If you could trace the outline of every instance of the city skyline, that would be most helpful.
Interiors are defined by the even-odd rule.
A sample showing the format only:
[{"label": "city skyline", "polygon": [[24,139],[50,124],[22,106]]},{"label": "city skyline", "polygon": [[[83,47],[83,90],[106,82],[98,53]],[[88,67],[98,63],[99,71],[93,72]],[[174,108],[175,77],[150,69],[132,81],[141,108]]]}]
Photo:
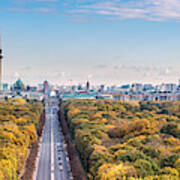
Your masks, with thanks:
[{"label": "city skyline", "polygon": [[160,0],[158,3],[153,0],[148,1],[126,1],[119,0],[107,1],[75,1],[43,0],[2,0],[0,7],[0,25],[2,37],[2,44],[4,55],[3,64],[4,74],[3,78],[4,82],[12,83],[20,76],[26,84],[36,84],[40,83],[46,79],[55,84],[66,84],[71,83],[76,84],[85,82],[89,79],[93,84],[115,84],[120,85],[134,82],[159,84],[165,82],[177,83],[180,76],[179,67],[180,69],[180,54],[178,54],[180,42],[179,32],[180,28],[180,3],[176,0]]}]

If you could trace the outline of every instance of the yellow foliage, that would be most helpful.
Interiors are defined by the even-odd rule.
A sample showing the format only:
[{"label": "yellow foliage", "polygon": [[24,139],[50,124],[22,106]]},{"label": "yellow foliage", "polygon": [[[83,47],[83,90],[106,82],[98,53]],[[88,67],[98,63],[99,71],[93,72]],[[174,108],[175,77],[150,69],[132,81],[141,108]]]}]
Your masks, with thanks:
[{"label": "yellow foliage", "polygon": [[169,156],[170,154],[169,148],[168,150],[166,146],[160,146],[159,149],[161,153],[162,156],[165,157]]},{"label": "yellow foliage", "polygon": [[40,115],[42,112],[42,104],[34,102],[28,103],[22,99],[15,99],[15,98],[8,101],[0,102],[0,180],[17,180],[18,176],[17,171],[21,171],[24,165],[27,156],[28,148],[31,144],[37,140],[37,131],[35,127],[40,119]]},{"label": "yellow foliage", "polygon": [[68,112],[68,116],[71,118],[75,115],[81,112],[80,111],[78,108],[72,107],[72,109]]},{"label": "yellow foliage", "polygon": [[180,153],[180,146],[176,146],[171,148],[170,149],[171,152]]},{"label": "yellow foliage", "polygon": [[174,165],[179,172],[180,172],[180,157],[175,163]]},{"label": "yellow foliage", "polygon": [[19,98],[14,98],[10,99],[10,102],[13,102],[15,104],[23,104],[21,105],[27,104],[26,100]]},{"label": "yellow foliage", "polygon": [[16,170],[14,166],[13,165],[10,160],[2,159],[0,162],[0,169],[2,173],[4,178],[8,180],[16,180],[17,176],[16,174]]},{"label": "yellow foliage", "polygon": [[105,118],[102,118],[100,121],[105,124],[106,123],[109,121]]},{"label": "yellow foliage", "polygon": [[149,123],[151,122],[145,119],[140,119],[142,120],[136,120],[132,125],[132,130],[134,134],[140,134],[138,133],[145,134],[151,134],[155,132],[156,131],[155,124],[151,123]]},{"label": "yellow foliage", "polygon": [[108,150],[105,148],[107,147],[101,146],[103,145],[94,144],[94,152],[92,153],[98,153],[104,151]]},{"label": "yellow foliage", "polygon": [[180,140],[176,138],[172,137],[167,137],[169,138],[165,138],[164,141],[166,144],[175,146],[175,145],[179,144],[180,146]]},{"label": "yellow foliage", "polygon": [[107,123],[106,128],[110,130],[110,129],[114,129],[115,127],[115,125],[108,124]]},{"label": "yellow foliage", "polygon": [[37,139],[37,133],[34,125],[33,124],[29,124],[31,125],[25,126],[23,128],[27,135],[28,134],[30,138],[30,144],[34,143]]},{"label": "yellow foliage", "polygon": [[102,118],[102,112],[100,111],[98,112],[96,112],[93,117],[93,118],[97,119],[95,118]]},{"label": "yellow foliage", "polygon": [[98,175],[96,179],[103,180],[117,180],[119,177],[119,179],[123,179],[123,176],[126,180],[126,177],[136,176],[136,171],[134,167],[133,166],[129,166],[121,164],[116,165],[114,164],[103,164],[98,170]]},{"label": "yellow foliage", "polygon": [[160,170],[160,174],[164,175],[163,174],[174,176],[177,177],[179,176],[179,172],[175,169],[170,167],[166,167]]},{"label": "yellow foliage", "polygon": [[[106,180],[110,179],[121,180],[163,180],[167,179],[176,180],[177,170],[179,170],[179,165],[178,160],[175,164],[176,169],[166,167],[165,162],[167,157],[180,156],[180,142],[179,138],[180,126],[178,122],[180,115],[180,102],[138,102],[138,101],[131,103],[119,101],[105,100],[75,100],[71,101],[62,102],[62,110],[67,118],[68,124],[70,126],[70,130],[81,160],[89,179],[92,180]],[[171,123],[177,125],[176,132],[172,131],[172,129],[162,129]],[[134,166],[138,171],[133,170]],[[157,173],[161,172],[160,175]]]},{"label": "yellow foliage", "polygon": [[2,170],[0,168],[0,178],[1,180],[5,178],[4,177]]},{"label": "yellow foliage", "polygon": [[122,155],[126,154],[127,151],[122,149],[120,149],[114,153],[115,157],[117,157],[117,158],[122,156]]}]

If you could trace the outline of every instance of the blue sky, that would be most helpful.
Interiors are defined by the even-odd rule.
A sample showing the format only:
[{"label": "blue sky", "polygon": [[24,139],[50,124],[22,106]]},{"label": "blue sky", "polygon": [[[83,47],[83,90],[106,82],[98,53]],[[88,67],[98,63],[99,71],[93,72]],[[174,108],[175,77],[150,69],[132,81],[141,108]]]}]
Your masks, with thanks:
[{"label": "blue sky", "polygon": [[180,55],[179,51],[180,45],[180,0],[77,0],[1,0],[0,7],[0,25],[2,37],[2,45],[4,52],[4,81],[12,83],[20,76],[26,83],[33,84],[37,84],[46,79],[55,84],[82,83],[88,79],[95,84],[122,84],[136,82],[148,83],[173,82],[177,82],[180,77]]}]

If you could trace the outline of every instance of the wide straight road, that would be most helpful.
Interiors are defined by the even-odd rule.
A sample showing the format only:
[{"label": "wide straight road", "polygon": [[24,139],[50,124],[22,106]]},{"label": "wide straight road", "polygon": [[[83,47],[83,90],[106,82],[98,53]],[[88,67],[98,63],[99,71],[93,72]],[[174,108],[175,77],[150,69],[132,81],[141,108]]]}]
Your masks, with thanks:
[{"label": "wide straight road", "polygon": [[59,125],[57,111],[58,113],[58,103],[57,99],[52,98],[48,98],[50,99],[47,99],[45,105],[46,117],[46,121],[45,126],[43,131],[41,143],[37,159],[37,168],[35,174],[35,180],[69,180],[73,179],[72,174],[70,170],[69,161],[68,155],[66,151],[64,139],[61,129]]}]

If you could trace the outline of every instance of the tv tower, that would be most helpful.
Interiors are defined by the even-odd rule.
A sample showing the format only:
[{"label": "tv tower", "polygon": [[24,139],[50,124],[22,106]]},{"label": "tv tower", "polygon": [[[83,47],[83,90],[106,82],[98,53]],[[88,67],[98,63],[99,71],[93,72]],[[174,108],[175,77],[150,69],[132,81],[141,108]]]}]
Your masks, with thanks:
[{"label": "tv tower", "polygon": [[2,61],[3,57],[2,53],[1,40],[1,35],[0,37],[0,90],[2,90]]}]

